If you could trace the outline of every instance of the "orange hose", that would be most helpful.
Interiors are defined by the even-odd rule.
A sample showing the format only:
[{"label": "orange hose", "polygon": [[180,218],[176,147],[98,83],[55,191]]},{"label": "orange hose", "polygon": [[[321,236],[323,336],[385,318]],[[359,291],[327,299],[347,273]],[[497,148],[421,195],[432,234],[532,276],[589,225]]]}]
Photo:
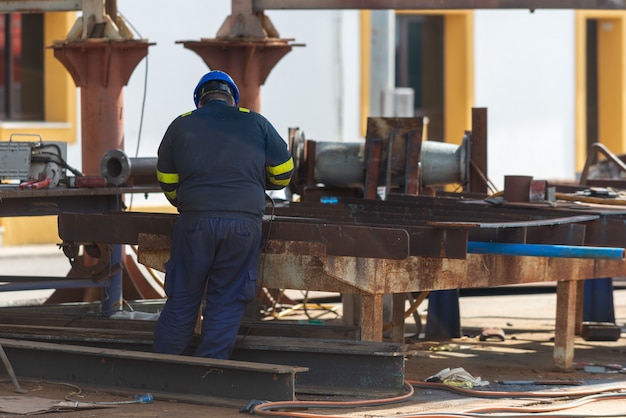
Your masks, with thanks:
[{"label": "orange hose", "polygon": [[[370,400],[334,402],[328,401],[282,401],[270,402],[258,405],[253,410],[253,414],[263,416],[299,417],[304,418],[319,418],[321,415],[295,412],[271,411],[267,411],[263,409],[290,408],[319,408],[354,407],[373,406],[396,403],[404,401],[412,397],[414,393],[414,387],[405,381],[405,387],[407,391],[405,394],[394,397]],[[333,415],[323,415],[324,418],[333,418]],[[344,417],[334,417],[337,418],[346,418]]]},{"label": "orange hose", "polygon": [[[304,418],[345,418],[345,415],[325,415],[303,412],[297,412],[292,409],[353,407],[380,406],[405,401],[414,395],[414,388],[440,389],[475,397],[536,398],[581,397],[601,394],[607,392],[614,392],[620,390],[626,390],[626,386],[616,386],[592,390],[573,390],[554,392],[541,392],[491,391],[475,390],[455,387],[441,383],[405,380],[406,393],[400,396],[382,399],[359,401],[332,402],[328,401],[281,401],[264,403],[256,406],[253,410],[253,415]],[[567,405],[551,408],[539,408],[533,409],[518,407],[503,407],[483,408],[454,413],[433,413],[400,415],[404,418],[466,418],[483,413],[510,412],[534,413],[549,412],[574,408],[604,398],[600,396],[594,398],[586,399],[580,399]],[[626,395],[615,394],[611,399],[624,399]],[[291,411],[274,411],[265,409],[287,409]],[[541,415],[545,418],[549,415]]]}]

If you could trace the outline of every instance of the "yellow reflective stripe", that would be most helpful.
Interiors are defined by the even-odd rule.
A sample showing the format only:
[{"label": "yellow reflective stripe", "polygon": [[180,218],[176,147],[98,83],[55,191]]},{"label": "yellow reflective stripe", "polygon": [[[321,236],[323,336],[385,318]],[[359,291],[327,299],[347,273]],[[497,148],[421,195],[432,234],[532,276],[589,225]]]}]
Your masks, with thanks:
[{"label": "yellow reflective stripe", "polygon": [[239,107],[239,111],[242,112],[246,113],[250,113],[250,109],[242,107]]},{"label": "yellow reflective stripe", "polygon": [[275,176],[282,174],[288,173],[294,169],[294,163],[292,158],[290,158],[290,159],[283,163],[279,165],[275,166],[269,166],[268,165],[267,170],[270,175]]},{"label": "yellow reflective stripe", "polygon": [[164,192],[164,195],[170,200],[176,200],[177,196],[177,193],[175,189],[174,191],[168,192]]},{"label": "yellow reflective stripe", "polygon": [[157,180],[162,183],[169,184],[177,184],[179,181],[179,175],[176,173],[165,173],[158,170],[157,171]]},{"label": "yellow reflective stripe", "polygon": [[271,178],[269,179],[271,183],[280,186],[286,186],[290,183],[290,179],[285,179],[285,180],[273,178]]},{"label": "yellow reflective stripe", "polygon": [[191,114],[193,111],[190,111],[186,112],[182,114],[181,113],[181,117],[185,117]]}]

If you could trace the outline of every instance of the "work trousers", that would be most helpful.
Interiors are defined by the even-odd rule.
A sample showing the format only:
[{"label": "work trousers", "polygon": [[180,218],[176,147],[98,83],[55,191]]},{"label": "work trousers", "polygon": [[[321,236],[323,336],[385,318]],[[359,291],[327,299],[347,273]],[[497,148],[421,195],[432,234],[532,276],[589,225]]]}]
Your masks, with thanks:
[{"label": "work trousers", "polygon": [[258,288],[257,284],[258,268],[262,235],[261,223],[245,220],[210,217],[198,217],[182,214],[173,227],[170,259],[166,264],[165,289],[167,299],[155,327],[153,348],[155,352],[171,354],[186,354],[195,326],[199,309],[204,299],[201,342],[195,351],[196,356],[221,359],[228,359],[231,355],[246,304],[256,297]]}]

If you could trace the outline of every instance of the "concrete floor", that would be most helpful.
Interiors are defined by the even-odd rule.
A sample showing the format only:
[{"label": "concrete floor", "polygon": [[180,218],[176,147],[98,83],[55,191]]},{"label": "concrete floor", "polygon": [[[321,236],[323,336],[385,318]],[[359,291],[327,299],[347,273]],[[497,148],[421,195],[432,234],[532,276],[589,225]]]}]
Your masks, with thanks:
[{"label": "concrete floor", "polygon": [[[626,373],[592,373],[583,369],[568,373],[553,372],[551,365],[556,305],[553,291],[549,288],[546,293],[497,295],[493,296],[464,296],[460,298],[461,321],[464,337],[448,341],[429,341],[417,338],[407,339],[406,379],[421,381],[443,369],[461,367],[474,376],[491,383],[484,390],[517,392],[594,389],[620,385],[626,390]],[[374,417],[405,416],[433,416],[444,413],[450,414],[486,406],[495,407],[530,406],[539,404],[536,399],[517,399],[505,398],[487,399],[430,388],[416,388],[414,394],[404,402],[382,406],[346,409],[319,409],[298,411],[309,416]],[[113,408],[65,413],[54,412],[54,416],[83,417],[242,417],[238,409],[168,402],[163,399],[150,404],[117,405]],[[0,248],[0,275],[64,275],[69,269],[69,263],[55,245],[17,248]],[[622,338],[613,342],[590,342],[576,337],[576,361],[601,364],[610,363],[626,364],[626,347],[624,339],[626,329],[622,328]],[[606,400],[572,409],[569,416],[626,416],[626,403],[621,400]],[[72,392],[68,387],[48,385],[42,382],[36,383],[24,382],[23,386],[29,391],[23,396],[40,396],[61,400]],[[25,292],[0,292],[0,306],[27,303],[47,297],[49,290]],[[620,285],[614,292],[614,307],[617,324],[623,327],[626,322],[626,287]],[[534,381],[543,379],[566,381],[579,378],[583,383],[579,386],[561,385],[551,386],[537,385],[509,386],[498,383],[504,381]],[[476,336],[483,327],[501,327],[507,336],[505,342],[480,342]],[[127,401],[128,397],[86,390],[80,397],[80,402]],[[10,382],[0,382],[0,396],[13,395]],[[563,400],[551,398],[542,402],[542,406],[556,406],[564,404]],[[415,323],[409,318],[406,329],[408,337],[416,331]],[[295,311],[283,319],[305,318],[302,311]],[[326,314],[319,318],[330,323],[337,320],[334,314]],[[419,310],[423,317],[428,306],[426,301]]]}]

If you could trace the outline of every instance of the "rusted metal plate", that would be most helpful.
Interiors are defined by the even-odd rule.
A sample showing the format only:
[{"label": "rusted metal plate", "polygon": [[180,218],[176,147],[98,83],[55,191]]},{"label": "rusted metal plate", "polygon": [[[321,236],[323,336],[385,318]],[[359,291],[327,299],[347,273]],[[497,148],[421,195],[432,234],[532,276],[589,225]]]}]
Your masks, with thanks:
[{"label": "rusted metal plate", "polygon": [[96,214],[76,213],[63,213],[58,216],[59,236],[66,242],[120,244],[138,245],[139,233],[149,233],[169,236],[177,218],[176,214],[130,212],[109,212]]},{"label": "rusted metal plate", "polygon": [[285,288],[333,291],[343,293],[362,293],[379,294],[480,287],[492,287],[513,284],[570,280],[580,280],[605,277],[617,277],[626,275],[626,262],[621,260],[579,259],[520,256],[509,256],[486,254],[468,254],[465,260],[425,257],[410,257],[404,260],[358,259],[351,257],[330,257],[324,258],[302,255],[280,254],[266,254],[264,264],[264,285],[274,288]]},{"label": "rusted metal plate", "polygon": [[[265,236],[272,240],[314,242],[320,242],[325,246],[327,255],[368,257],[397,259],[406,258],[409,254],[409,235],[406,230],[399,228],[389,228],[347,225],[288,222],[274,220],[265,222]],[[59,235],[65,242],[83,242],[139,244],[139,234],[147,234],[169,236],[174,223],[177,215],[130,212],[128,213],[91,214],[72,214],[64,213],[59,216]]]},{"label": "rusted metal plate", "polygon": [[285,241],[320,242],[326,247],[326,255],[368,257],[398,259],[406,258],[409,254],[409,236],[406,230],[399,228],[384,228],[363,226],[330,224],[324,223],[282,222],[279,218],[264,224],[265,239]]}]

